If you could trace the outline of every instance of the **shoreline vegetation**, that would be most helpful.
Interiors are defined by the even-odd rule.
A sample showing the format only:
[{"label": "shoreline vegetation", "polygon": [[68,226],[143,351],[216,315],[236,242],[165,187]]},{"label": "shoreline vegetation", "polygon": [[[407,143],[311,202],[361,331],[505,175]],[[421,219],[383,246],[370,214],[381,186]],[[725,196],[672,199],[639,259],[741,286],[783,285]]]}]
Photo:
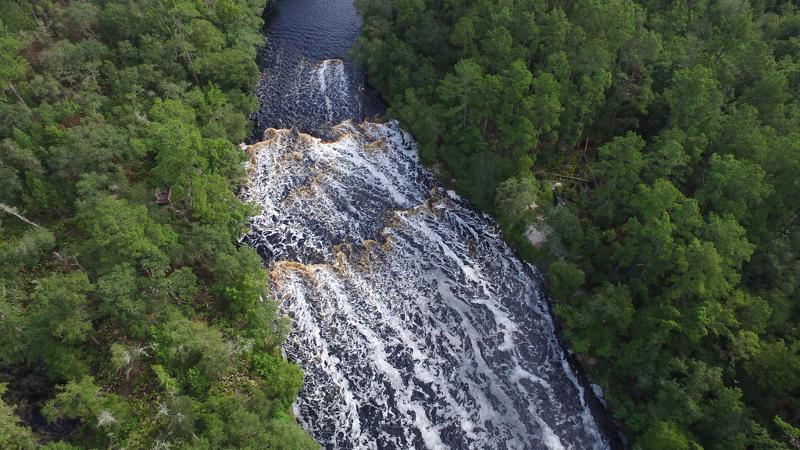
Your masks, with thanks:
[{"label": "shoreline vegetation", "polygon": [[[507,240],[525,257],[546,269],[557,316],[567,342],[586,373],[601,387],[611,412],[636,449],[800,449],[800,174],[800,8],[789,1],[706,0],[697,2],[500,0],[453,1],[397,0],[355,0],[365,24],[352,54],[367,74],[367,80],[389,102],[389,112],[419,143],[422,160],[457,191],[497,218]],[[547,240],[534,247],[525,236],[531,226],[548,234]]]},{"label": "shoreline vegetation", "polygon": [[249,247],[236,244],[254,207],[241,202],[234,193],[244,181],[244,153],[236,147],[251,131],[246,116],[257,107],[251,91],[258,76],[256,48],[264,43],[261,29],[266,0],[230,0],[207,2],[188,0],[112,0],[94,1],[8,0],[0,9],[0,340],[0,445],[3,449],[158,448],[253,448],[288,449],[319,448],[294,420],[290,408],[303,381],[300,368],[281,357],[280,346],[289,328],[267,290],[268,279],[259,256]]}]

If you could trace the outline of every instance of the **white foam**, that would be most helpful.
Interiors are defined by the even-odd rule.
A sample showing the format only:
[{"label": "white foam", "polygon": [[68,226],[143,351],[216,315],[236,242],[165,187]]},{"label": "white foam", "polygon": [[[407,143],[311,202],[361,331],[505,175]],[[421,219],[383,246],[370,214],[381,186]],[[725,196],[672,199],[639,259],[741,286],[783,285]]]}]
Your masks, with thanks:
[{"label": "white foam", "polygon": [[[333,447],[398,448],[607,448],[582,397],[583,392],[554,337],[554,328],[531,266],[519,260],[502,239],[492,219],[468,208],[457,194],[444,191],[418,163],[414,141],[393,122],[385,124],[341,124],[335,128],[340,138],[333,143],[283,130],[269,131],[266,142],[251,146],[250,183],[244,196],[263,207],[247,240],[271,257],[273,290],[282,301],[281,309],[293,314],[293,327],[284,350],[305,369],[306,378],[295,408],[302,423],[322,444]],[[275,264],[284,259],[294,264]]]}]

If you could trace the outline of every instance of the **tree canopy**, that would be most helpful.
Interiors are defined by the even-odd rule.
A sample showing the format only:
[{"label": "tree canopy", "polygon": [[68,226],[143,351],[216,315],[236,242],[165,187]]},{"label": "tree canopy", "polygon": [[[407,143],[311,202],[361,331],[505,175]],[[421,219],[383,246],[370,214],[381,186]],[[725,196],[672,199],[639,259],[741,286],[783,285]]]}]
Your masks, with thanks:
[{"label": "tree canopy", "polygon": [[238,199],[235,192],[244,180],[244,153],[236,147],[250,132],[246,115],[255,108],[252,92],[258,72],[255,61],[265,1],[123,0],[88,1],[8,0],[0,9],[0,341],[0,447],[14,449],[142,448],[231,448],[298,449],[319,447],[298,425],[289,410],[303,381],[299,367],[283,359],[279,349],[288,328],[268,290],[267,276],[255,251],[237,243],[254,208]]},{"label": "tree canopy", "polygon": [[[796,366],[800,358],[800,202],[800,10],[794,2],[768,1],[542,0],[357,0],[364,17],[363,32],[353,52],[374,87],[389,101],[391,114],[419,140],[422,158],[481,208],[494,213],[508,240],[522,253],[547,268],[557,314],[568,342],[593,380],[603,387],[611,411],[638,449],[717,448],[796,449],[800,424],[800,388]],[[546,244],[536,249],[523,236],[531,224],[553,230]]]}]

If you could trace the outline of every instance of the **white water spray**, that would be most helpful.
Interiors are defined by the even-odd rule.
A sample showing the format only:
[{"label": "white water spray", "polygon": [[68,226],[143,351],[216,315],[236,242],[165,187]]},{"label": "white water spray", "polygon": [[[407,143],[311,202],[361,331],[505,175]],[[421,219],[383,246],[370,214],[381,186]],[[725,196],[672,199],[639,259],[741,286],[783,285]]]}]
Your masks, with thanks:
[{"label": "white water spray", "polygon": [[[301,364],[306,378],[296,406],[302,424],[328,448],[497,448],[602,449],[608,447],[583,399],[583,392],[556,341],[554,327],[534,268],[520,260],[502,240],[494,223],[458,197],[447,193],[418,162],[413,139],[393,122],[385,124],[344,122],[329,131],[336,139],[330,142],[285,129],[267,129],[263,142],[248,147],[250,179],[244,198],[259,204],[263,212],[252,220],[252,231],[246,239],[268,259],[273,283],[272,289],[294,326],[284,349],[289,358]],[[335,104],[347,90],[330,82],[334,67],[323,63],[317,75],[318,89]]]}]

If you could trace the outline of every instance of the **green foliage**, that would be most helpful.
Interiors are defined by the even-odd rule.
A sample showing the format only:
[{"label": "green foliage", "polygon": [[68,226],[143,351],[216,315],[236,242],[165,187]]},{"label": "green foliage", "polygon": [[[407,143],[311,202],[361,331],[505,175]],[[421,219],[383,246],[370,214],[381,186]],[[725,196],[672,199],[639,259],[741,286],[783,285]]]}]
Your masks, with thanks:
[{"label": "green foliage", "polygon": [[765,182],[765,173],[756,163],[749,161],[738,161],[730,155],[721,156],[714,154],[710,159],[706,181],[696,194],[698,201],[708,209],[721,215],[728,214],[741,219],[746,218],[747,212],[752,208],[756,208],[769,193],[770,187]]},{"label": "green foliage", "polygon": [[659,422],[653,424],[644,434],[641,439],[640,444],[641,448],[660,450],[687,450],[691,448],[686,437],[675,424],[668,422]]},{"label": "green foliage", "polygon": [[164,388],[167,393],[172,394],[177,394],[179,391],[179,386],[178,381],[167,373],[166,369],[162,365],[156,364],[151,367],[155,374],[160,385]]},{"label": "green foliage", "polygon": [[252,359],[252,363],[254,372],[265,380],[270,380],[270,384],[266,390],[273,396],[280,402],[281,408],[285,410],[290,407],[302,384],[303,375],[300,367],[296,364],[288,362],[281,357],[258,352],[253,354]]},{"label": "green foliage", "polygon": [[776,425],[787,439],[790,445],[794,446],[795,448],[800,447],[800,429],[794,427],[786,422],[778,416],[775,416],[774,420]]},{"label": "green foliage", "polygon": [[22,45],[19,40],[13,34],[9,32],[4,24],[0,21],[0,86],[5,87],[18,80],[24,75],[27,68],[27,62],[19,55],[19,51]]},{"label": "green foliage", "polygon": [[239,448],[316,449],[320,446],[315,442],[293,421],[270,417],[256,413],[258,407],[263,408],[266,399],[264,391],[252,388],[246,395],[242,393],[220,394],[213,395],[198,409],[197,420],[203,432],[193,444],[193,448]]},{"label": "green foliage", "polygon": [[143,326],[147,323],[146,314],[148,309],[146,299],[138,294],[137,275],[134,267],[128,264],[121,264],[116,266],[108,273],[98,278],[97,283],[97,293],[100,299],[97,312],[101,317],[113,319],[117,327],[129,331],[131,335],[137,336],[143,334]]},{"label": "green foliage", "polygon": [[264,42],[260,31],[265,0],[69,1],[34,0],[5,2],[0,10],[0,213],[0,365],[38,382],[14,384],[13,392],[0,391],[11,402],[24,406],[27,418],[40,411],[63,435],[26,429],[6,403],[0,401],[0,447],[7,448],[49,448],[318,448],[290,416],[289,408],[303,382],[300,368],[276,356],[270,371],[255,373],[250,353],[276,355],[288,328],[268,292],[266,274],[255,251],[237,244],[254,207],[242,203],[235,194],[244,179],[245,154],[235,146],[249,134],[247,115],[256,107],[251,92],[257,78],[256,47]]},{"label": "green foliage", "polygon": [[747,374],[757,385],[761,393],[767,397],[776,399],[786,392],[791,392],[800,385],[800,344],[795,343],[788,347],[782,339],[768,344],[759,348],[745,364],[745,370]]},{"label": "green foliage", "polygon": [[55,236],[49,230],[38,228],[33,228],[24,232],[19,238],[14,241],[0,243],[0,267],[3,272],[8,275],[12,275],[19,270],[30,270],[40,263],[43,258],[55,247]]},{"label": "green foliage", "polygon": [[144,205],[133,205],[124,200],[108,196],[93,204],[87,203],[81,206],[81,219],[89,239],[84,243],[90,248],[95,250],[96,266],[100,272],[129,260],[138,268],[153,273],[163,273],[170,264],[168,253],[175,244],[176,238],[175,232],[168,227],[157,223],[152,219]]},{"label": "green foliage", "polygon": [[87,429],[83,429],[87,433],[83,440],[85,444],[95,443],[101,445],[102,443],[113,444],[118,437],[125,435],[134,423],[130,407],[124,399],[116,395],[104,392],[96,385],[94,379],[89,376],[85,376],[78,381],[71,381],[65,385],[58,387],[58,392],[55,397],[46,404],[42,411],[47,420],[53,422],[64,418],[79,419],[100,433],[92,433]]},{"label": "green foliage", "polygon": [[[0,446],[5,449],[12,450],[24,450],[36,448],[36,442],[34,436],[28,428],[19,424],[19,420],[15,414],[12,407],[7,404],[0,397]],[[7,390],[6,384],[0,384],[0,396],[4,395]]]},{"label": "green foliage", "polygon": [[315,450],[320,448],[319,444],[309,437],[307,433],[295,423],[284,420],[272,420],[269,424],[269,434],[263,437],[266,439],[260,443],[267,448],[281,450]]},{"label": "green foliage", "polygon": [[[668,2],[627,0],[555,2],[550,0],[453,2],[361,0],[356,5],[365,16],[362,34],[353,52],[373,84],[390,103],[389,111],[419,140],[422,159],[480,207],[493,212],[510,242],[549,267],[548,276],[565,335],[588,372],[606,391],[611,411],[631,436],[634,448],[787,448],[798,444],[793,430],[800,427],[800,389],[796,375],[800,294],[800,177],[800,47],[800,8],[787,2]],[[543,220],[553,232],[540,251],[532,251],[524,235],[530,224],[541,228]]]},{"label": "green foliage", "polygon": [[557,298],[565,299],[573,295],[578,288],[585,282],[585,273],[576,265],[571,263],[560,261],[556,261],[548,267],[547,275],[550,282],[550,289]]},{"label": "green foliage", "polygon": [[203,323],[179,316],[171,320],[166,321],[151,333],[152,342],[156,345],[155,359],[162,364],[170,372],[187,376],[184,383],[190,388],[199,387],[205,383],[216,380],[235,369],[234,363],[233,346],[218,330],[209,327]]},{"label": "green foliage", "polygon": [[496,209],[503,212],[499,218],[499,222],[504,229],[512,229],[521,224],[530,221],[530,217],[537,206],[536,202],[540,201],[539,196],[539,191],[536,180],[530,176],[518,178],[510,178],[499,185],[496,191]]},{"label": "green foliage", "polygon": [[93,287],[85,273],[77,271],[64,274],[56,273],[38,279],[35,287],[22,308],[20,304],[10,304],[13,319],[19,322],[10,325],[15,327],[17,331],[12,342],[18,342],[20,353],[10,356],[12,361],[22,358],[31,364],[45,362],[47,374],[54,379],[73,377],[78,376],[86,370],[85,358],[80,348],[87,340],[92,330],[92,324],[89,319],[90,312],[88,295]]}]

